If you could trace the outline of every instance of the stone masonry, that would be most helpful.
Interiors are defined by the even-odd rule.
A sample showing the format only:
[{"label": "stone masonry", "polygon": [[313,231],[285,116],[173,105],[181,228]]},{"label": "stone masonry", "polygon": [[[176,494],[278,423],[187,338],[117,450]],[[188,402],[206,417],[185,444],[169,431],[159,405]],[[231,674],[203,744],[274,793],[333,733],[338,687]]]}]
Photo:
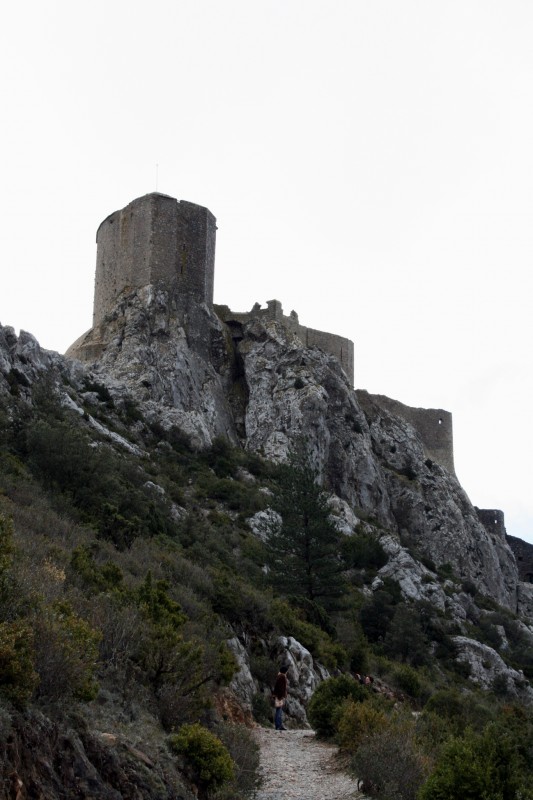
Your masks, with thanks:
[{"label": "stone masonry", "polygon": [[152,193],[133,201],[123,209],[108,216],[100,225],[97,232],[97,256],[93,316],[93,327],[98,326],[113,309],[120,294],[125,291],[149,285],[160,286],[170,291],[193,296],[200,303],[205,303],[211,308],[213,301],[214,265],[216,233],[216,219],[207,208],[158,193]]}]

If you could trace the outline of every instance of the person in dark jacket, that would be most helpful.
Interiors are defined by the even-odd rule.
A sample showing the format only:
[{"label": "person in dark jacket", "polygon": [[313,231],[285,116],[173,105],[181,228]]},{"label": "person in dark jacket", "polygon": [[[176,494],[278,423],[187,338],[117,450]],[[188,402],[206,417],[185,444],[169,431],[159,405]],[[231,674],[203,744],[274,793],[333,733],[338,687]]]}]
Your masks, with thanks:
[{"label": "person in dark jacket", "polygon": [[288,686],[288,682],[286,674],[289,667],[285,665],[281,667],[276,679],[273,690],[274,703],[275,707],[275,729],[281,731],[286,730],[283,725],[282,716],[282,711],[286,701]]}]

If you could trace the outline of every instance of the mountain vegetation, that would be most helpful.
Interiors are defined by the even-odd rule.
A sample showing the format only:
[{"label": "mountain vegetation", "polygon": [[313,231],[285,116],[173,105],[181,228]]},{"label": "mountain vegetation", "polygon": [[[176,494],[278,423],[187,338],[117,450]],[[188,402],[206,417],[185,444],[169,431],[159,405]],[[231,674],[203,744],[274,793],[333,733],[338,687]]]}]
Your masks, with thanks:
[{"label": "mountain vegetation", "polygon": [[[270,690],[281,661],[289,663],[290,693],[287,726],[313,725],[318,735],[338,743],[349,767],[363,780],[366,794],[389,800],[446,800],[454,798],[533,798],[533,719],[530,680],[533,676],[533,635],[526,621],[441,559],[437,565],[404,530],[401,536],[376,515],[357,507],[357,524],[346,533],[329,477],[319,473],[305,439],[296,440],[287,461],[274,460],[221,436],[201,448],[177,425],[164,424],[141,403],[93,376],[43,368],[32,382],[12,368],[0,404],[0,795],[49,798],[203,798],[237,800],[251,797],[258,778],[258,753],[249,729],[252,723],[271,725]],[[408,593],[392,568],[402,538],[401,553],[428,594]],[[464,657],[465,642],[482,654],[490,684],[474,680],[474,662]],[[390,471],[391,478],[407,498],[418,478]],[[363,686],[355,676],[371,675],[374,681]]]}]

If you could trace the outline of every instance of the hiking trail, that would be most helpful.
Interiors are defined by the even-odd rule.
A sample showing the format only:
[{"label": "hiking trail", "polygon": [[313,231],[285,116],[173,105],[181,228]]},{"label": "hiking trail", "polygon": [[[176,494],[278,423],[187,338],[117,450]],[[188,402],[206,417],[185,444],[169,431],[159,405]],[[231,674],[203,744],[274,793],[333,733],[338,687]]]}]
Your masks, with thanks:
[{"label": "hiking trail", "polygon": [[289,730],[280,732],[273,729],[256,728],[253,735],[260,747],[260,772],[264,782],[253,796],[255,800],[364,800],[365,796],[357,790],[357,781],[340,770],[336,761],[337,747],[317,740],[313,730]]}]

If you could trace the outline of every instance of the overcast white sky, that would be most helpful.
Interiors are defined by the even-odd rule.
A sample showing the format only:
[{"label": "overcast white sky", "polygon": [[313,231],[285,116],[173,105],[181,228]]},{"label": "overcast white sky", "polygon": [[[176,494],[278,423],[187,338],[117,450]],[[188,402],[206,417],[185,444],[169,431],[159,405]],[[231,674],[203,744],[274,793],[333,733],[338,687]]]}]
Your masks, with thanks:
[{"label": "overcast white sky", "polygon": [[0,323],[32,332],[44,347],[62,352],[91,325],[97,225],[107,216],[140,195],[156,190],[209,207],[218,220],[215,300],[241,311],[275,297],[304,324],[354,339],[356,387],[387,395],[412,406],[442,408],[453,412],[456,472],[474,505],[504,510],[508,533],[533,541],[532,458],[532,318],[528,277],[533,259],[533,9],[531,0],[202,0],[77,0],[23,0],[4,4],[0,13],[0,134],[2,169],[0,228],[2,251]]}]

